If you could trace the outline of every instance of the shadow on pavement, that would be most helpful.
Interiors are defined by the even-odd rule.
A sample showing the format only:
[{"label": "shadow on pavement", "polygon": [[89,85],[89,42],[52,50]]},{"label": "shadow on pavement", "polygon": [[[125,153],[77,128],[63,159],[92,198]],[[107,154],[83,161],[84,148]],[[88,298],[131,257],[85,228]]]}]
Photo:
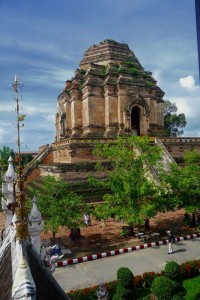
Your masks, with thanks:
[{"label": "shadow on pavement", "polygon": [[172,254],[176,253],[185,252],[187,250],[185,249],[179,249],[172,252],[174,253]]}]

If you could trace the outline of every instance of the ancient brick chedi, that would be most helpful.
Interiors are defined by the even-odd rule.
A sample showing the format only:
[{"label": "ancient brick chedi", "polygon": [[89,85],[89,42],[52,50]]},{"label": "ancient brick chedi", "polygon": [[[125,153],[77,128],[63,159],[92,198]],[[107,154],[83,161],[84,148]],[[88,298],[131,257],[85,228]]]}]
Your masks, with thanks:
[{"label": "ancient brick chedi", "polygon": [[[85,53],[83,58],[80,63],[80,69],[77,69],[73,78],[66,81],[66,86],[62,93],[58,96],[57,104],[56,125],[56,142],[54,146],[59,147],[58,143],[67,139],[69,144],[76,139],[95,139],[116,138],[117,135],[131,134],[144,136],[145,135],[163,135],[163,99],[164,93],[156,84],[156,80],[152,77],[152,73],[145,71],[134,54],[129,48],[127,44],[117,42],[110,40],[105,40],[99,44],[91,46]],[[69,147],[70,153],[77,158],[75,147]]]},{"label": "ancient brick chedi", "polygon": [[196,149],[200,149],[200,138],[166,138],[164,134],[163,121],[163,99],[164,93],[157,85],[156,80],[152,77],[152,73],[145,71],[134,54],[129,48],[127,44],[117,42],[110,40],[105,40],[99,44],[91,46],[85,53],[83,58],[80,63],[80,68],[76,70],[73,78],[66,81],[66,86],[57,99],[56,124],[56,138],[54,142],[49,145],[45,145],[40,147],[38,156],[25,168],[24,173],[28,180],[31,181],[39,176],[54,175],[69,181],[82,181],[87,180],[88,172],[99,178],[103,178],[107,176],[94,168],[98,159],[93,153],[95,141],[106,142],[115,139],[119,135],[134,135],[158,137],[172,157],[177,160],[181,160],[185,151]]},{"label": "ancient brick chedi", "polygon": [[124,134],[130,131],[139,135],[154,135],[162,132],[163,126],[163,92],[156,84],[155,79],[151,76],[151,72],[146,72],[127,44],[118,43],[110,40],[106,40],[97,45],[91,46],[86,52],[80,64],[80,69],[76,70],[75,75],[71,80],[66,81],[66,87],[62,93],[58,96],[58,105],[56,122],[57,136],[57,141],[70,137],[91,137],[95,136],[102,137],[115,136],[118,134]]}]

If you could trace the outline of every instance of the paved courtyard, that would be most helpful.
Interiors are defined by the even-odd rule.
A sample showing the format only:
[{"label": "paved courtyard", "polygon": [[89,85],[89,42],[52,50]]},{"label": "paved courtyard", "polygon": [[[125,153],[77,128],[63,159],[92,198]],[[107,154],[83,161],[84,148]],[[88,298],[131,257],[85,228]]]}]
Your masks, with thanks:
[{"label": "paved courtyard", "polygon": [[115,280],[117,269],[123,266],[131,269],[134,275],[140,275],[147,271],[162,271],[167,261],[173,260],[178,263],[182,263],[189,260],[200,259],[200,238],[190,240],[180,241],[174,245],[174,253],[168,256],[168,245],[159,246],[155,247],[119,255],[73,265],[57,268],[53,275],[63,289],[67,292],[78,289],[100,284],[102,281],[105,282]]}]

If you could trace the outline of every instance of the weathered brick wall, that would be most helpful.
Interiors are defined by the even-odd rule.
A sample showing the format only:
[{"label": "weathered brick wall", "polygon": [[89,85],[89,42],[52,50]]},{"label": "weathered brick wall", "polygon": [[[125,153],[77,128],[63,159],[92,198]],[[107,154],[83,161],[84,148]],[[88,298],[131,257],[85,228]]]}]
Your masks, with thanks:
[{"label": "weathered brick wall", "polygon": [[[85,181],[90,173],[92,175],[99,178],[105,178],[106,174],[103,172],[98,171],[98,172],[94,170],[94,163],[100,159],[94,156],[93,152],[94,142],[90,144],[89,140],[83,139],[78,139],[73,141],[67,139],[62,141],[58,142],[52,144],[52,150],[47,156],[41,163],[40,165],[33,169],[30,173],[27,178],[26,184],[32,181],[40,176],[45,176],[49,175],[56,176],[63,179],[74,182],[75,181]],[[190,151],[194,149],[200,150],[200,138],[192,138],[188,137],[180,138],[168,138],[164,137],[160,139],[167,150],[176,161],[181,160],[183,156],[186,151]],[[104,142],[109,141],[112,139],[106,138],[101,140]]]},{"label": "weathered brick wall", "polygon": [[24,185],[26,186],[24,187],[26,187],[28,183],[34,180],[40,176],[41,172],[39,168],[38,167],[37,165],[35,168],[30,171],[26,177]]},{"label": "weathered brick wall", "polygon": [[[40,176],[49,176],[47,175],[59,177],[58,178],[66,180],[70,182],[85,182],[88,180],[88,176],[90,175],[95,177],[96,178],[102,179],[106,178],[106,172],[104,171],[97,171],[95,167],[95,163],[77,163],[73,164],[65,164],[45,165],[41,165],[40,168],[41,173]],[[108,163],[108,167],[109,169],[109,165]]]},{"label": "weathered brick wall", "polygon": [[47,164],[52,163],[53,159],[53,153],[51,150],[51,152],[47,154],[44,158],[42,162],[43,164]]},{"label": "weathered brick wall", "polygon": [[174,159],[179,159],[183,157],[185,152],[190,151],[195,149],[200,151],[200,138],[196,137],[178,137],[174,138],[160,138],[161,141],[167,150],[171,155]]}]

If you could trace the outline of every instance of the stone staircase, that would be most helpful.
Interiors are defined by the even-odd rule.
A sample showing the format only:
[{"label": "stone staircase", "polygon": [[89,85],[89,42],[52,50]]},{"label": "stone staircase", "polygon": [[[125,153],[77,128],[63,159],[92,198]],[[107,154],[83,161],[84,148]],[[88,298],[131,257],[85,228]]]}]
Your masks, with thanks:
[{"label": "stone staircase", "polygon": [[[160,163],[164,170],[165,171],[169,172],[171,169],[171,168],[170,164],[172,163],[176,164],[176,162],[167,150],[163,144],[160,140],[159,138],[155,137],[150,137],[149,140],[150,145],[156,146],[160,147],[162,152],[161,153],[161,158]],[[159,173],[160,171],[158,167],[154,166],[152,167],[150,167],[150,173],[153,177],[156,182],[159,182]]]},{"label": "stone staircase", "polygon": [[170,171],[171,168],[170,165],[172,163],[176,164],[176,162],[167,150],[159,138],[156,137],[155,140],[155,145],[159,146],[160,147],[162,151],[162,155],[161,162],[163,167],[165,171]]},{"label": "stone staircase", "polygon": [[48,144],[43,147],[42,151],[39,152],[30,163],[25,166],[23,170],[22,176],[23,178],[27,176],[43,159],[51,150],[51,146],[48,145],[50,144]]},{"label": "stone staircase", "polygon": [[[149,144],[153,146],[157,146],[161,148],[161,158],[160,163],[164,170],[168,172],[172,169],[171,168],[170,164],[172,163],[176,164],[176,162],[167,150],[159,138],[155,137],[149,137]],[[154,179],[158,184],[159,182],[159,173],[160,171],[158,167],[156,166],[150,166],[149,169],[149,176]],[[140,151],[137,147],[136,152],[136,153],[140,154]],[[148,165],[148,161],[146,161],[145,163],[147,167]]]}]

